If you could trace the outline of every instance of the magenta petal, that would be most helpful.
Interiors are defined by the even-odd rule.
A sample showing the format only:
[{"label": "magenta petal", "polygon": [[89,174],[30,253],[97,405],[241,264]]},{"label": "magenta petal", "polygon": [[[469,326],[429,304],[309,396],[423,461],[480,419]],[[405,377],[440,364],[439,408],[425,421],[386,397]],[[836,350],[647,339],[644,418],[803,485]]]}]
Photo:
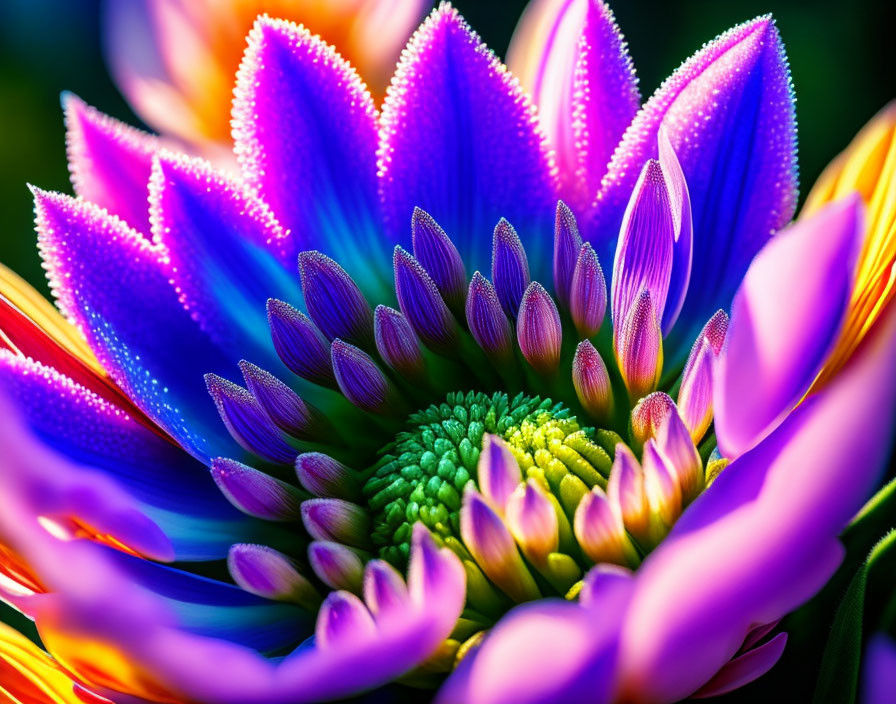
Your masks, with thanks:
[{"label": "magenta petal", "polygon": [[655,317],[662,319],[668,293],[673,261],[674,226],[669,191],[659,161],[651,160],[646,163],[636,184],[623,219],[614,261],[611,296],[611,310],[614,329],[618,335],[636,299],[645,290],[649,293]]},{"label": "magenta petal", "polygon": [[[388,232],[396,242],[407,242],[409,221],[416,206],[426,211],[452,236],[465,263],[473,269],[484,269],[484,253],[477,243],[504,216],[518,227],[527,241],[544,242],[543,233],[550,230],[556,198],[551,162],[531,106],[518,85],[491,52],[486,49],[453,7],[445,3],[434,11],[412,38],[401,60],[383,106],[379,164]],[[545,242],[536,254],[547,254]]]},{"label": "magenta petal", "polygon": [[787,633],[780,633],[769,641],[735,658],[720,669],[720,671],[692,697],[700,699],[720,696],[743,686],[766,674],[780,659],[787,641]]},{"label": "magenta petal", "polygon": [[806,392],[820,369],[839,332],[852,291],[853,267],[862,228],[861,202],[858,197],[830,206],[810,219],[801,221],[776,237],[754,260],[732,304],[732,313],[714,393],[715,426],[720,448],[725,456],[736,457],[753,446],[773,429]]},{"label": "magenta petal", "polygon": [[752,258],[774,231],[788,223],[795,209],[797,195],[795,110],[788,67],[780,37],[771,17],[764,16],[735,27],[710,42],[674,72],[638,113],[616,150],[596,203],[598,220],[594,234],[601,241],[613,236],[643,162],[658,155],[657,137],[660,126],[664,126],[682,168],[690,195],[694,226],[693,267],[701,286],[692,286],[681,315],[692,325],[707,318],[717,308],[726,307],[737,284]]},{"label": "magenta petal", "polygon": [[539,0],[528,4],[508,49],[508,64],[538,107],[540,120],[557,155],[563,197],[578,209],[588,207],[592,201],[615,148],[638,109],[640,102],[634,70],[625,43],[607,3],[591,0]]},{"label": "magenta petal", "polygon": [[[755,624],[775,621],[813,595],[832,575],[844,554],[837,537],[870,494],[889,455],[896,404],[896,372],[891,362],[896,333],[896,309],[879,326],[832,383],[803,402],[766,440],[730,464],[684,513],[668,537],[642,564],[623,635],[622,658],[625,690],[636,700],[677,701],[705,685],[738,651]],[[669,603],[675,604],[675,618],[669,618]]]},{"label": "magenta petal", "polygon": [[677,156],[669,141],[666,131],[661,128],[658,135],[658,146],[659,160],[670,198],[674,235],[672,258],[672,268],[666,306],[662,318],[662,326],[664,334],[668,333],[674,326],[685,300],[689,286],[693,260],[693,221],[689,190]]},{"label": "magenta petal", "polygon": [[[376,181],[376,112],[373,100],[355,71],[330,47],[306,29],[292,23],[261,16],[249,35],[249,45],[238,73],[233,114],[233,132],[236,153],[246,179],[270,205],[285,228],[290,229],[295,253],[301,249],[319,249],[332,254],[337,251],[353,275],[387,270],[388,260],[379,242],[380,221]],[[410,209],[401,221],[405,228],[410,216]]]},{"label": "magenta petal", "polygon": [[72,182],[77,195],[104,208],[119,217],[148,238],[150,232],[149,209],[147,202],[148,188],[153,155],[161,145],[156,138],[109,117],[89,106],[72,93],[65,93],[62,98],[65,112],[67,153]]}]

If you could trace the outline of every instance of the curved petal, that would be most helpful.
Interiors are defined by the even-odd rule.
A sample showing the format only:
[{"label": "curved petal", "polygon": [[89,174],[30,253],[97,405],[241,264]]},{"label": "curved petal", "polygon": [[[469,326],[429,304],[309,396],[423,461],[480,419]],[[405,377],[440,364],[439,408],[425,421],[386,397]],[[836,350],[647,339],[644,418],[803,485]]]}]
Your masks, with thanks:
[{"label": "curved petal", "polygon": [[589,598],[578,604],[556,600],[543,601],[515,608],[495,626],[478,649],[468,654],[440,691],[437,700],[439,704],[462,702],[473,704],[529,704],[559,702],[600,704],[614,701],[615,673],[618,663],[618,643],[619,625],[631,593],[632,581],[626,576],[620,579],[615,575],[589,574]]},{"label": "curved petal", "polygon": [[507,65],[531,96],[539,111],[539,120],[557,154],[562,196],[582,216],[591,204],[616,146],[640,106],[640,99],[633,65],[625,42],[608,5],[601,0],[533,0],[526,8],[513,35],[507,55]]},{"label": "curved petal", "polygon": [[[113,480],[139,502],[141,512],[156,523],[172,543],[176,559],[222,559],[233,542],[260,538],[263,525],[248,520],[229,505],[218,490],[205,467],[168,440],[139,423],[126,411],[99,397],[54,369],[0,350],[0,387],[17,403],[17,410],[42,441],[73,461],[94,467]],[[89,505],[85,504],[81,520],[91,523]]]},{"label": "curved petal", "polygon": [[707,698],[720,696],[739,688],[751,682],[765,674],[777,663],[783,653],[787,640],[787,633],[780,633],[769,641],[733,659],[719,670],[717,674],[692,697],[697,698]]},{"label": "curved petal", "polygon": [[720,358],[714,393],[715,428],[721,453],[733,459],[755,445],[785,417],[810,387],[835,342],[845,315],[852,287],[855,258],[862,232],[862,206],[858,198],[851,198],[830,207],[784,231],[764,248],[752,263],[733,301],[725,348]]},{"label": "curved petal", "polygon": [[63,313],[78,325],[102,365],[136,405],[195,456],[206,460],[210,454],[232,456],[234,448],[204,390],[203,373],[229,371],[239,358],[234,350],[228,354],[216,345],[184,309],[166,268],[165,254],[115,217],[90,203],[34,189],[39,244],[54,294]]},{"label": "curved petal", "polygon": [[453,7],[445,3],[432,13],[412,38],[400,62],[383,107],[379,151],[379,167],[387,230],[392,240],[406,245],[410,238],[410,224],[415,205],[430,214],[452,239],[471,270],[487,270],[489,248],[481,246],[500,218],[507,218],[520,232],[532,259],[544,264],[543,280],[549,280],[551,234],[556,202],[554,169],[531,104],[503,65],[480,41]]},{"label": "curved petal", "polygon": [[158,139],[118,121],[89,106],[74,94],[64,93],[62,100],[65,113],[67,154],[72,183],[76,194],[118,216],[141,234],[148,236],[150,232],[149,211],[147,203],[148,187],[153,155],[161,145]]},{"label": "curved petal", "polygon": [[294,250],[318,249],[337,257],[367,289],[388,275],[388,250],[382,241],[376,176],[377,118],[374,102],[355,70],[329,46],[306,29],[285,21],[260,17],[249,35],[249,45],[238,73],[233,112],[233,132],[236,153],[246,179],[271,206],[284,226],[291,231]]},{"label": "curved petal", "polygon": [[271,343],[266,313],[266,301],[272,297],[289,301],[297,299],[298,285],[295,261],[289,239],[267,206],[240,183],[215,170],[206,162],[163,151],[154,157],[149,188],[150,214],[154,244],[163,248],[165,269],[178,284],[181,302],[208,334],[228,347],[240,347],[241,354],[263,360],[265,365],[277,367],[278,359]]},{"label": "curved petal", "polygon": [[12,702],[28,702],[52,704],[102,704],[109,701],[84,690],[45,653],[24,636],[4,624],[0,623],[0,695]]},{"label": "curved petal", "polygon": [[755,624],[773,622],[815,593],[835,570],[844,552],[836,537],[869,495],[889,454],[896,401],[896,372],[892,364],[892,351],[896,336],[896,309],[891,309],[887,318],[835,382],[802,403],[779,428],[754,449],[731,463],[683,515],[666,540],[642,565],[622,634],[623,693],[633,702],[672,702],[686,696],[705,684],[736,653]]},{"label": "curved petal", "polygon": [[764,16],[735,27],[710,42],[672,74],[638,113],[616,150],[595,205],[597,218],[588,231],[604,261],[607,245],[615,239],[625,206],[644,161],[657,157],[657,132],[664,126],[688,184],[693,217],[693,275],[700,285],[691,287],[680,317],[681,338],[690,341],[696,331],[687,326],[700,325],[715,309],[726,306],[751,259],[774,232],[789,221],[795,209],[797,195],[795,111],[788,66],[779,34],[770,16]]}]

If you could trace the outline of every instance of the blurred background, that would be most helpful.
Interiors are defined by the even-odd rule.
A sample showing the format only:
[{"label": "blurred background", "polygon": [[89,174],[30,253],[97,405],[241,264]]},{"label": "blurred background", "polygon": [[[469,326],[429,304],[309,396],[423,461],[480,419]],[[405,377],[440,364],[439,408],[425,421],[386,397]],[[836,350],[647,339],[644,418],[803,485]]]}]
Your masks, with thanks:
[{"label": "blurred background", "polygon": [[[638,71],[642,94],[646,99],[670,72],[705,42],[736,23],[770,11],[777,19],[790,59],[798,104],[802,196],[827,162],[844,147],[860,126],[896,94],[896,44],[892,40],[892,0],[870,0],[848,3],[832,0],[741,0],[727,3],[716,0],[619,0],[612,5]],[[30,197],[24,184],[71,192],[65,160],[64,133],[58,94],[69,89],[103,111],[133,124],[140,124],[112,83],[102,56],[100,0],[1,0],[0,11],[0,260],[46,292],[45,282],[36,251]],[[525,0],[458,0],[454,3],[492,49],[503,55]]]}]

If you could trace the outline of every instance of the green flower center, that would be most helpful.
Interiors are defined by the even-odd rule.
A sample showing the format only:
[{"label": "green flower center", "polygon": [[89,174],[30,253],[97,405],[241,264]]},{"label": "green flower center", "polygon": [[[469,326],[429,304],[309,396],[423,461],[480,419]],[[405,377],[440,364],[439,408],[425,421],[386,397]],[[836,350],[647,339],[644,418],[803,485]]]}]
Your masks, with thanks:
[{"label": "green flower center", "polygon": [[463,491],[468,482],[477,482],[477,465],[485,432],[498,435],[508,442],[526,478],[536,478],[559,499],[564,508],[574,509],[582,495],[595,485],[605,486],[612,463],[613,448],[621,438],[611,431],[582,427],[569,409],[548,399],[520,394],[511,400],[506,393],[485,394],[473,391],[449,393],[444,403],[431,406],[410,416],[405,430],[383,449],[363,489],[372,517],[372,540],[380,556],[399,567],[407,564],[412,523],[422,521],[436,536],[460,538],[459,515]]}]

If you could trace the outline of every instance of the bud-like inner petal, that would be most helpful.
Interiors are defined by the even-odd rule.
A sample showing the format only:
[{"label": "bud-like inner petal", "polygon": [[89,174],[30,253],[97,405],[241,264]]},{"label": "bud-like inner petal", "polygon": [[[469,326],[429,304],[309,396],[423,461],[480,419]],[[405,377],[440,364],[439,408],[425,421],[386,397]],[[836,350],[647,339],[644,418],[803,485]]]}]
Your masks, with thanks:
[{"label": "bud-like inner petal", "polygon": [[562,327],[557,307],[545,289],[538,282],[532,282],[526,290],[521,304],[517,321],[517,339],[522,354],[532,367],[541,374],[551,374],[557,370],[560,360],[562,341]]},{"label": "bud-like inner petal", "polygon": [[705,486],[703,466],[699,453],[692,440],[687,428],[678,413],[672,413],[661,426],[656,436],[656,446],[676,475],[681,488],[682,500],[682,507],[685,507],[698,496]]},{"label": "bud-like inner petal", "polygon": [[457,317],[462,316],[467,292],[467,279],[463,261],[453,242],[429,214],[415,206],[412,218],[412,240],[413,254],[432,278],[447,305]]},{"label": "bud-like inner petal", "polygon": [[276,299],[269,299],[267,303],[268,320],[275,349],[279,357],[292,372],[307,380],[320,385],[335,388],[336,384],[330,360],[329,344],[327,340],[308,317],[288,304]]},{"label": "bud-like inner petal", "polygon": [[399,246],[395,247],[393,258],[395,288],[400,308],[410,324],[425,345],[439,353],[450,354],[456,349],[458,340],[457,324],[451,312],[440,295],[437,285],[416,259]]},{"label": "bud-like inner petal", "polygon": [[676,407],[674,401],[664,392],[658,391],[650,394],[641,399],[632,411],[630,421],[632,438],[640,448],[648,439],[656,437],[660,428],[672,414],[676,414]]},{"label": "bud-like inner petal", "polygon": [[287,556],[267,546],[248,544],[235,544],[229,551],[227,561],[228,569],[235,582],[246,591],[268,599],[292,602],[311,610],[316,609],[321,601],[320,595],[308,579],[300,574],[294,561]]},{"label": "bud-like inner petal", "polygon": [[376,348],[383,360],[393,369],[400,374],[412,380],[421,378],[425,371],[425,365],[418,338],[404,316],[399,312],[389,307],[381,305],[376,308],[374,316]]},{"label": "bud-like inner petal", "polygon": [[659,382],[663,364],[662,336],[658,318],[648,290],[644,288],[631,307],[623,325],[616,348],[617,361],[631,400],[635,401],[653,391]]},{"label": "bud-like inner petal", "polygon": [[466,546],[488,577],[511,598],[519,602],[536,599],[541,596],[535,581],[522,560],[512,536],[498,514],[492,509],[481,495],[472,488],[465,490],[460,522],[462,535]]},{"label": "bud-like inner petal", "polygon": [[512,320],[516,319],[523,296],[531,280],[528,261],[523,245],[515,230],[503,217],[494,230],[492,265],[492,278],[499,300],[506,315]]},{"label": "bud-like inner petal", "polygon": [[301,453],[296,460],[296,471],[300,484],[308,491],[316,496],[323,498],[340,498],[352,501],[357,501],[361,499],[360,483],[355,472],[341,463],[325,454],[318,452]]},{"label": "bud-like inner petal", "polygon": [[312,569],[319,579],[332,589],[343,589],[359,594],[362,588],[364,567],[362,558],[357,552],[348,547],[337,542],[324,540],[317,540],[310,543],[308,547],[308,559]]},{"label": "bud-like inner petal", "polygon": [[225,458],[218,458],[212,461],[211,473],[214,480],[222,492],[235,507],[251,516],[271,521],[295,521],[299,519],[302,494],[293,486],[237,461]]},{"label": "bud-like inner petal", "polygon": [[559,541],[559,530],[556,510],[547,497],[543,488],[534,480],[530,479],[524,484],[519,485],[508,499],[505,518],[511,533],[530,561],[539,566],[544,564],[550,554],[558,551]]},{"label": "bud-like inner petal", "polygon": [[605,363],[593,345],[589,340],[583,340],[577,347],[572,366],[572,380],[578,399],[587,413],[598,422],[606,422],[612,417],[614,405],[611,383]]},{"label": "bud-like inner petal", "polygon": [[605,278],[596,253],[590,243],[584,243],[580,249],[570,285],[569,304],[570,314],[580,338],[585,339],[595,336],[599,330],[605,315],[607,304],[607,290]]},{"label": "bud-like inner petal", "polygon": [[664,538],[681,513],[682,507],[682,492],[678,477],[656,446],[655,442],[652,438],[645,444],[642,456],[642,464],[645,490],[650,510],[650,526],[651,544],[656,545]]},{"label": "bud-like inner petal", "polygon": [[612,279],[612,312],[614,331],[618,333],[643,290],[649,291],[656,318],[661,319],[664,311],[671,276],[674,229],[669,194],[660,163],[650,159],[643,168],[624,215],[617,246]]},{"label": "bud-like inner petal", "polygon": [[505,361],[511,356],[513,348],[513,335],[510,323],[503,310],[493,285],[477,271],[474,274],[470,284],[466,305],[466,318],[470,332],[478,345],[495,361]]},{"label": "bud-like inner petal", "polygon": [[299,267],[304,298],[309,314],[324,335],[330,340],[341,338],[368,349],[373,344],[373,314],[369,304],[351,277],[333,260],[317,251],[306,251],[299,254]]},{"label": "bud-like inner petal", "polygon": [[325,650],[329,649],[348,648],[376,635],[376,626],[370,613],[361,600],[353,594],[342,591],[336,591],[328,595],[322,606],[316,623],[315,638],[315,647]]},{"label": "bud-like inner petal", "polygon": [[378,414],[385,414],[394,411],[399,403],[398,393],[394,386],[371,357],[357,347],[336,339],[331,345],[331,358],[333,368],[339,388],[348,400],[363,410]]},{"label": "bud-like inner petal", "polygon": [[503,514],[508,500],[522,480],[521,472],[518,464],[506,442],[498,436],[491,434],[484,434],[482,441],[482,449],[479,456],[478,469],[478,475],[479,487],[482,493],[492,504],[499,514]]},{"label": "bud-like inner petal", "polygon": [[304,501],[301,506],[301,515],[304,526],[310,535],[317,540],[334,541],[361,548],[367,548],[370,544],[369,530],[370,520],[367,511],[352,502],[340,499],[329,499],[320,498]]},{"label": "bud-like inner petal", "polygon": [[563,201],[558,201],[556,212],[553,257],[553,274],[554,290],[560,307],[566,311],[569,307],[570,289],[577,260],[582,244],[582,239],[575,218],[570,210]]},{"label": "bud-like inner petal", "polygon": [[611,504],[603,490],[595,486],[591,491],[584,495],[575,512],[574,527],[576,537],[587,557],[594,563],[608,562],[625,566],[636,566],[638,562],[637,554],[626,533],[619,510]]},{"label": "bud-like inner petal", "polygon": [[264,370],[246,361],[241,361],[239,365],[249,390],[276,426],[293,437],[306,440],[315,440],[327,437],[332,437],[333,429],[326,417],[314,407],[307,403],[283,382]]},{"label": "bud-like inner petal", "polygon": [[610,503],[619,508],[625,528],[642,546],[648,546],[650,542],[650,509],[645,487],[644,473],[641,466],[630,449],[620,442],[616,447],[616,453],[607,488],[607,493]]}]

